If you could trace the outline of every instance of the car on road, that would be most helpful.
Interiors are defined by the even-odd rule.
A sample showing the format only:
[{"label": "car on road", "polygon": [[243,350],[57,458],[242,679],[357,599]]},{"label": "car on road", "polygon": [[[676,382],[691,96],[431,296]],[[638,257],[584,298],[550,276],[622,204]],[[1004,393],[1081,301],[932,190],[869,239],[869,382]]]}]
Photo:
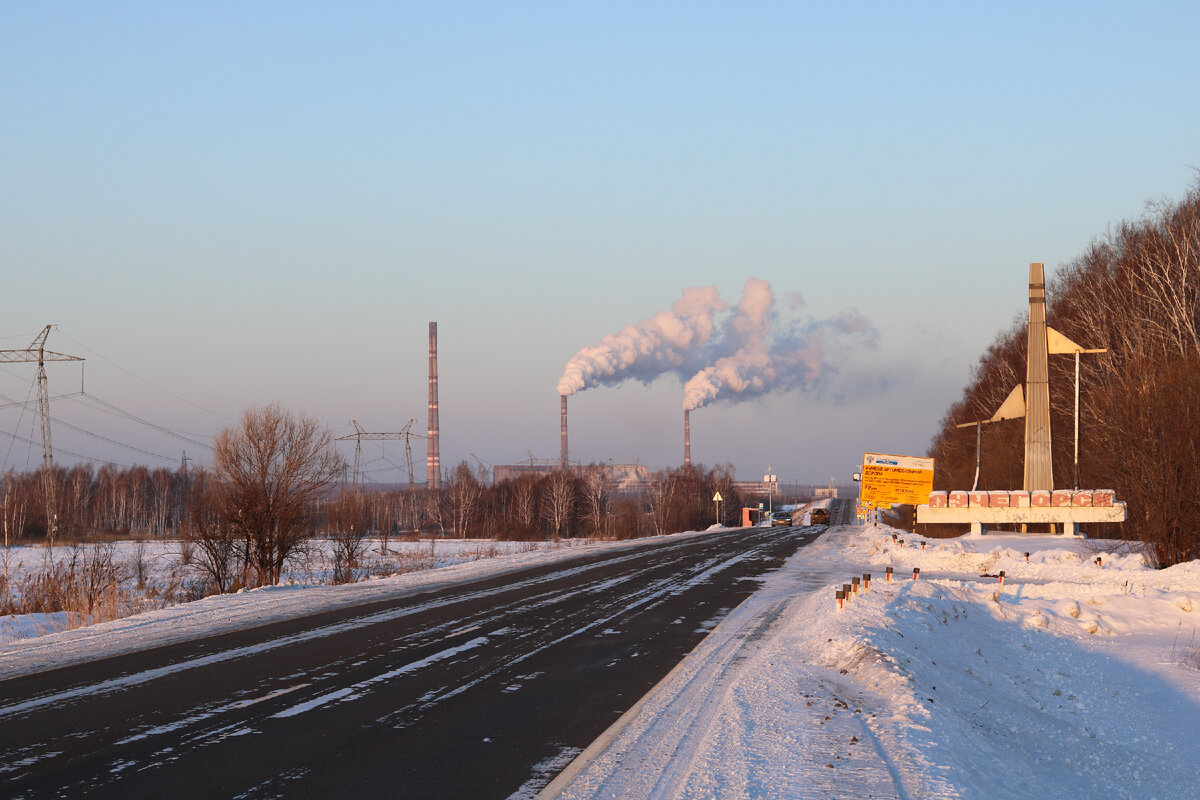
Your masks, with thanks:
[{"label": "car on road", "polygon": [[791,514],[790,512],[782,511],[777,511],[772,513],[772,526],[790,526],[793,524]]},{"label": "car on road", "polygon": [[815,525],[828,525],[830,522],[830,515],[828,509],[824,508],[813,508],[810,513],[810,524]]}]

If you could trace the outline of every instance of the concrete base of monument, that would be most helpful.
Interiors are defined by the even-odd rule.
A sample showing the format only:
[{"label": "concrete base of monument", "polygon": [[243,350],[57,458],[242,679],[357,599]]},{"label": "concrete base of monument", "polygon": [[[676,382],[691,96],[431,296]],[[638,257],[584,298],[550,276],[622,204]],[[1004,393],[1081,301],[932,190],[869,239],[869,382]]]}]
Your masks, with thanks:
[{"label": "concrete base of monument", "polygon": [[1019,507],[997,508],[973,506],[958,508],[932,508],[928,505],[917,506],[917,522],[923,524],[969,524],[971,528],[970,535],[987,535],[989,528],[1003,526],[1007,529],[1019,529],[1022,524],[1050,524],[1061,525],[1063,536],[1082,536],[1078,531],[1078,524],[1109,522],[1123,522],[1126,518],[1126,507],[1124,502],[1114,502],[1112,506],[1102,507]]}]

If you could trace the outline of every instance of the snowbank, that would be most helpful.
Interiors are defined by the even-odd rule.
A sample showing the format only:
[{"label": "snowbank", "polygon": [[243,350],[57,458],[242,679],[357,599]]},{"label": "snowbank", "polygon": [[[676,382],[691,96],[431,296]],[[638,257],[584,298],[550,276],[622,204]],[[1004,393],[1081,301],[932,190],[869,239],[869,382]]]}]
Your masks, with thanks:
[{"label": "snowbank", "polygon": [[[836,527],[797,555],[732,615],[631,715],[572,766],[544,794],[563,798],[658,797],[822,798],[830,796],[952,798],[1191,798],[1200,794],[1193,765],[1200,752],[1200,663],[1194,630],[1200,607],[1200,564],[1151,571],[1139,555],[1107,556],[1087,540],[1023,536],[926,540],[886,528]],[[838,612],[834,590],[867,572],[871,585]],[[883,580],[888,565],[895,571],[893,583]]]}]

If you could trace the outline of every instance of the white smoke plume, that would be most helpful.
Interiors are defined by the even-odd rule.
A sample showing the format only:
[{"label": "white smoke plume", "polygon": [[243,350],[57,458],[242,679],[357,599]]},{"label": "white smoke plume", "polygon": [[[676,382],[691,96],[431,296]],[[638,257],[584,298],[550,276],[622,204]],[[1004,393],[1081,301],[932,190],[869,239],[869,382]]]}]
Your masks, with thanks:
[{"label": "white smoke plume", "polygon": [[559,395],[570,395],[592,386],[617,384],[631,378],[649,382],[670,371],[688,374],[704,362],[695,357],[710,340],[716,328],[715,314],[728,309],[715,287],[687,288],[670,311],[666,311],[604,337],[598,344],[584,348],[568,361],[557,387]]},{"label": "white smoke plume", "polygon": [[665,374],[676,374],[685,382],[683,407],[691,411],[717,400],[736,402],[773,391],[815,387],[833,371],[829,359],[853,338],[871,344],[877,335],[870,322],[852,310],[824,320],[803,320],[790,317],[803,307],[803,297],[791,293],[785,299],[790,312],[783,335],[772,335],[773,327],[779,320],[774,293],[767,281],[751,277],[746,283],[739,303],[718,330],[717,314],[731,309],[714,287],[688,288],[671,309],[603,338],[598,344],[581,349],[567,364],[557,387],[560,395],[569,395],[593,386],[618,384],[631,377],[648,383]]},{"label": "white smoke plume", "polygon": [[[747,284],[731,325],[737,349],[696,373],[685,383],[683,406],[687,411],[700,408],[715,400],[740,401],[771,392],[815,387],[834,370],[829,359],[853,336],[869,344],[874,344],[877,333],[867,320],[855,311],[847,311],[825,320],[791,320],[786,334],[776,337],[771,337],[771,322],[775,318],[773,294],[765,281],[751,279]],[[803,306],[802,297],[789,295],[789,304],[794,311]]]}]

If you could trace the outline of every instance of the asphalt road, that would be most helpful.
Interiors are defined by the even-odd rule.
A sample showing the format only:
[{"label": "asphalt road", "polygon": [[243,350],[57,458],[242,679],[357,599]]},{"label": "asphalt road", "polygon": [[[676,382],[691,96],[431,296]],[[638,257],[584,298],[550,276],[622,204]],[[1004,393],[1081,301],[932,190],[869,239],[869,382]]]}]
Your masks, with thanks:
[{"label": "asphalt road", "polygon": [[586,557],[449,589],[327,613],[0,682],[0,797],[242,798],[309,797],[480,798],[530,797],[672,668],[727,613],[758,587],[757,581],[825,528],[742,529]]}]

